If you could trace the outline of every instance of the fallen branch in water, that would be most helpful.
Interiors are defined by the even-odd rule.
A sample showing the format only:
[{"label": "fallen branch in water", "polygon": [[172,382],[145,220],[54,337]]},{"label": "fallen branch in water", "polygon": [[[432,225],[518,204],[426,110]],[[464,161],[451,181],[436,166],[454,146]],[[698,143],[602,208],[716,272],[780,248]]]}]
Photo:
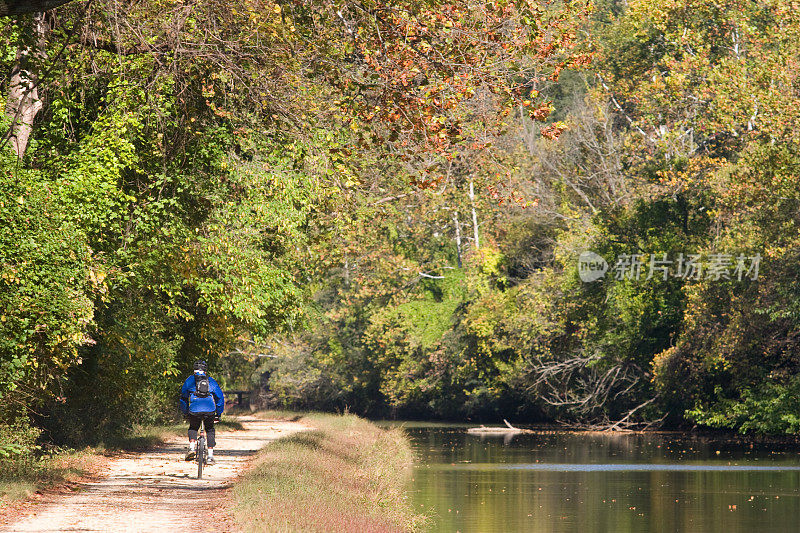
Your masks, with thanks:
[{"label": "fallen branch in water", "polygon": [[482,426],[474,428],[468,428],[467,432],[471,434],[475,434],[487,436],[501,436],[512,435],[532,432],[529,430],[513,427],[505,418],[503,421],[507,427],[498,426],[490,427]]}]

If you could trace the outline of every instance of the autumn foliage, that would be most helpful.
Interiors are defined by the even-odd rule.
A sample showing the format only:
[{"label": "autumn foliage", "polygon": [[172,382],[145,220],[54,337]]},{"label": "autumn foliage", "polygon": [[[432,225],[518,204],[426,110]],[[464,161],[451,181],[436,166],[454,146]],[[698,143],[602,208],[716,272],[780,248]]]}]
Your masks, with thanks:
[{"label": "autumn foliage", "polygon": [[[32,418],[59,441],[82,441],[90,428],[109,433],[164,417],[181,374],[196,357],[207,358],[226,385],[258,389],[262,401],[304,408],[346,408],[380,416],[515,417],[600,427],[646,427],[698,423],[747,431],[796,431],[800,424],[792,410],[798,394],[798,210],[797,66],[800,14],[791,1],[636,0],[628,2],[516,1],[153,1],[76,0],[44,14],[0,18],[7,136],[0,159],[0,392],[6,400],[0,423]],[[646,274],[650,258],[690,256],[708,273],[712,257],[760,257],[760,276],[614,276],[618,258],[636,259]],[[584,283],[575,264],[585,250],[607,259],[610,273],[600,281]],[[119,387],[130,380],[147,387]]]}]

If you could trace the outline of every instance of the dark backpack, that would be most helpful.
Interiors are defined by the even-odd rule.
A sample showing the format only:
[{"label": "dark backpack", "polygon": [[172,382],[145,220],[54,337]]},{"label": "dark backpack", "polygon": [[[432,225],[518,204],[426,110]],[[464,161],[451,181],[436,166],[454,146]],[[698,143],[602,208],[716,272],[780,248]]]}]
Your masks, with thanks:
[{"label": "dark backpack", "polygon": [[199,375],[195,374],[195,388],[194,395],[199,398],[206,398],[211,395],[209,377],[206,375]]}]

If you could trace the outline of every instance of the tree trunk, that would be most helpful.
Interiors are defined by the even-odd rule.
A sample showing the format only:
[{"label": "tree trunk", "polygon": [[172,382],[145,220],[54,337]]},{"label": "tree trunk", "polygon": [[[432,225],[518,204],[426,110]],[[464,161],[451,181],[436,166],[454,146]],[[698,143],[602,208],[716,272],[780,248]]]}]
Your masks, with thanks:
[{"label": "tree trunk", "polygon": [[477,216],[475,206],[474,181],[472,177],[470,177],[469,192],[469,196],[471,204],[471,210],[474,234],[474,242],[475,248],[477,251],[480,247],[479,238],[479,234]]},{"label": "tree trunk", "polygon": [[458,211],[454,211],[454,219],[455,231],[457,250],[457,265],[460,270],[462,267],[462,247],[460,227],[460,223],[458,217]]},{"label": "tree trunk", "polygon": [[37,13],[31,22],[32,30],[29,35],[23,34],[18,47],[15,65],[12,69],[6,111],[11,123],[7,136],[14,151],[19,159],[23,158],[29,143],[34,119],[43,106],[39,98],[37,89],[38,79],[36,72],[35,59],[40,59],[44,57],[44,49],[45,22],[43,13]]}]

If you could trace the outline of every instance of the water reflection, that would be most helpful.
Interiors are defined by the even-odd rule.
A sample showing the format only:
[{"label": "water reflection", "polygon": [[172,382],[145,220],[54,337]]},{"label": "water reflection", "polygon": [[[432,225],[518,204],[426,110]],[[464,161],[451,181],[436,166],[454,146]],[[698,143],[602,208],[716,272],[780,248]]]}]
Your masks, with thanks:
[{"label": "water reflection", "polygon": [[518,435],[506,443],[502,438],[483,438],[466,434],[464,428],[414,427],[408,429],[420,460],[414,474],[415,505],[433,512],[435,531],[490,532],[644,532],[648,531],[735,532],[783,532],[800,530],[800,456],[796,447],[743,444],[738,442],[656,435],[552,432]]}]

